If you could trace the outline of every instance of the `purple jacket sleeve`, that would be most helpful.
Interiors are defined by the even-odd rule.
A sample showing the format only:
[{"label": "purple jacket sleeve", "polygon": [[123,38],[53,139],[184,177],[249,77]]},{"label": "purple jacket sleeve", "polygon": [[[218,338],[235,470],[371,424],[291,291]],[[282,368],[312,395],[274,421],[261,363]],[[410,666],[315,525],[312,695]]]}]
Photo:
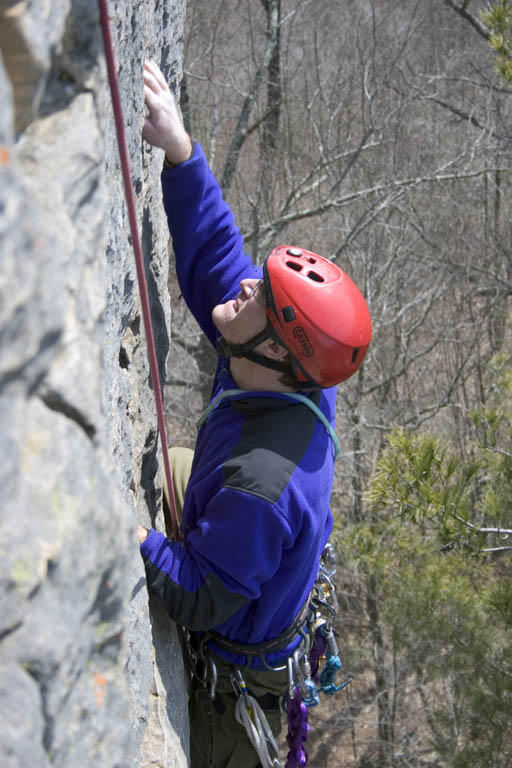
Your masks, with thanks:
[{"label": "purple jacket sleeve", "polygon": [[251,495],[224,488],[216,494],[188,538],[188,546],[184,547],[178,543],[170,541],[162,534],[152,530],[141,546],[150,591],[157,595],[172,618],[190,629],[206,629],[219,625],[230,617],[247,602],[260,597],[261,584],[268,581],[275,573],[280,563],[283,549],[293,546],[293,534],[286,520],[271,504]]},{"label": "purple jacket sleeve", "polygon": [[[164,167],[161,178],[164,204],[175,253],[178,279],[183,296],[202,329],[214,345],[217,334],[211,319],[211,311],[216,304],[235,296],[239,289],[240,280],[246,277],[261,276],[261,271],[254,267],[251,260],[242,250],[243,241],[231,210],[223,199],[219,185],[209,168],[202,148],[197,143],[189,160],[171,169]],[[190,629],[204,629],[218,625],[251,599],[251,593],[215,563],[215,554],[220,541],[214,536],[204,536],[202,529],[196,537],[197,541],[184,547],[152,529],[140,549],[146,566],[148,589],[158,596],[172,618]]]},{"label": "purple jacket sleeve", "polygon": [[235,297],[239,289],[240,280],[247,277],[261,277],[261,272],[243,252],[243,240],[230,208],[224,200],[218,183],[210,170],[203,151],[199,144],[195,144],[193,154],[189,160],[171,169],[164,168],[161,176],[164,204],[176,259],[177,274],[180,288],[188,306],[210,341],[214,344],[217,335],[211,320],[212,309],[217,304]]},{"label": "purple jacket sleeve", "polygon": [[[162,533],[150,530],[147,538],[141,545],[140,549],[145,565],[148,590],[157,596],[169,615],[178,623],[193,631],[209,629],[218,625],[231,616],[249,600],[246,596],[230,592],[214,571],[200,568],[188,549],[177,542],[168,540]],[[203,577],[201,570],[206,571]]]}]

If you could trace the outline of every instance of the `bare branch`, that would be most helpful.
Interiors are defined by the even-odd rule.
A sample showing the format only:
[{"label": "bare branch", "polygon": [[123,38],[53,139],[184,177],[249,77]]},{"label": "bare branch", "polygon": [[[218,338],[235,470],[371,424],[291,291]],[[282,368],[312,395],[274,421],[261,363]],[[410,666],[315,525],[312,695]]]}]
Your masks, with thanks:
[{"label": "bare branch", "polygon": [[512,90],[505,85],[500,85],[487,79],[479,80],[465,76],[457,75],[449,75],[442,73],[444,74],[418,74],[418,77],[427,79],[428,83],[438,82],[467,84],[480,89],[488,90],[492,90],[493,93],[503,93],[508,95],[512,94]]},{"label": "bare branch", "polygon": [[475,28],[477,32],[487,40],[489,40],[491,36],[491,32],[478,18],[467,9],[468,2],[463,2],[460,5],[453,0],[444,0],[448,5],[471,24]]},{"label": "bare branch", "polygon": [[508,551],[512,550],[512,546],[505,546],[503,547],[487,548],[480,550],[483,553],[492,553],[497,552]]},{"label": "bare branch", "polygon": [[420,99],[431,101],[446,109],[462,119],[480,130],[485,131],[488,135],[506,142],[510,142],[512,137],[503,136],[498,134],[491,128],[482,124],[475,116],[437,97],[428,95],[422,95]]},{"label": "bare branch", "polygon": [[[384,208],[400,195],[409,190],[424,184],[439,183],[475,178],[497,170],[507,170],[499,168],[485,168],[469,172],[438,174],[386,182],[342,196],[328,199],[317,205],[294,212],[285,214],[259,227],[259,235],[280,231],[287,225],[294,222],[318,216],[330,210],[341,208],[358,200],[386,192],[385,198],[378,203]],[[247,243],[255,236],[255,231],[244,233],[244,238]]]},{"label": "bare branch", "polygon": [[508,458],[512,458],[512,453],[511,453],[499,448],[486,446],[486,450],[502,455]]},{"label": "bare branch", "polygon": [[512,529],[496,528],[482,527],[476,526],[468,521],[465,520],[457,514],[453,514],[454,517],[465,525],[472,530],[478,533],[483,533],[487,534],[492,533],[505,536],[512,535]]},{"label": "bare branch", "polygon": [[269,0],[267,11],[267,41],[261,57],[259,65],[244,101],[232,139],[224,167],[220,183],[224,192],[228,191],[232,183],[240,150],[246,138],[249,118],[265,73],[268,69],[278,43],[279,16],[278,11],[278,0]]}]

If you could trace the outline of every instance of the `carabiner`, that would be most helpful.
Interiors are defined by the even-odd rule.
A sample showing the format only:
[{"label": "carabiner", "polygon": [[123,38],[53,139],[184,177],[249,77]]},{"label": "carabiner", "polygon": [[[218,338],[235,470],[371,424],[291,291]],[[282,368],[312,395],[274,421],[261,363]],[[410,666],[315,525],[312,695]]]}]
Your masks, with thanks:
[{"label": "carabiner", "polygon": [[[244,699],[246,706],[249,712],[251,706],[249,700],[249,696],[246,683],[243,677],[241,670],[238,667],[236,670],[236,683],[239,689],[239,693]],[[234,688],[235,681],[233,675],[231,675],[232,684]]]},{"label": "carabiner", "polygon": [[293,672],[293,660],[291,656],[287,660],[288,682],[288,700],[291,701],[294,699],[296,686],[295,684]]},{"label": "carabiner", "polygon": [[[216,666],[214,661],[211,655],[207,655],[207,664],[210,670],[211,674],[211,680],[210,685],[209,696],[212,701],[215,700],[216,694],[216,690],[218,679],[218,674]],[[205,680],[205,684],[208,676],[207,673],[208,670],[206,670]]]},{"label": "carabiner", "polygon": [[331,580],[336,573],[336,556],[334,548],[331,543],[327,543],[324,548],[320,561],[321,565],[325,571],[328,575]]}]

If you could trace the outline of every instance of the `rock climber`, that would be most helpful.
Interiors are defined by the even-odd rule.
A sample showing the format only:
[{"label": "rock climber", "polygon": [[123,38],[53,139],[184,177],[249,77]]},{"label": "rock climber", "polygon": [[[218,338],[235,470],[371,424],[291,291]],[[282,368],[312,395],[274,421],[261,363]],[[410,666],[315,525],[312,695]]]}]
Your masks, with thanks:
[{"label": "rock climber", "polygon": [[[235,714],[237,679],[232,672],[245,665],[243,676],[249,692],[260,705],[274,733],[280,732],[280,698],[287,690],[286,660],[300,642],[300,624],[333,523],[329,506],[334,470],[336,385],[357,372],[371,340],[371,323],[367,305],[355,284],[335,263],[301,247],[284,245],[272,249],[261,268],[243,252],[243,240],[202,149],[184,130],[170,89],[156,63],[145,62],[144,88],[147,113],[142,138],[165,153],[161,179],[164,203],[175,255],[178,281],[185,301],[219,356],[210,405],[203,417],[194,452],[172,450],[177,502],[181,515],[181,541],[173,541],[154,529],[137,528],[149,590],[159,598],[170,616],[188,631],[197,675],[193,676],[190,701],[191,765],[195,768],[255,768],[262,763]],[[256,646],[261,652],[257,657],[244,654]]]}]

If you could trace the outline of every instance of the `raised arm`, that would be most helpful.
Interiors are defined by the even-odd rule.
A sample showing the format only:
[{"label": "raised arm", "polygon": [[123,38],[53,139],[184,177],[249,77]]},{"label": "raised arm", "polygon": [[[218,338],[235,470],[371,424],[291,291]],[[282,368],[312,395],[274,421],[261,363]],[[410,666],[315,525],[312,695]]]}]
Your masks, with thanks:
[{"label": "raised arm", "polygon": [[219,186],[209,167],[201,146],[193,144],[182,124],[171,92],[161,72],[155,64],[149,62],[145,64],[144,77],[145,98],[149,113],[144,126],[143,138],[151,144],[164,150],[167,161],[162,172],[163,199],[176,258],[177,275],[183,296],[199,324],[212,343],[218,335],[211,320],[211,311],[215,305],[235,297],[239,290],[240,279],[251,277],[261,277],[261,272],[243,252],[243,240],[230,208],[224,200]]}]

